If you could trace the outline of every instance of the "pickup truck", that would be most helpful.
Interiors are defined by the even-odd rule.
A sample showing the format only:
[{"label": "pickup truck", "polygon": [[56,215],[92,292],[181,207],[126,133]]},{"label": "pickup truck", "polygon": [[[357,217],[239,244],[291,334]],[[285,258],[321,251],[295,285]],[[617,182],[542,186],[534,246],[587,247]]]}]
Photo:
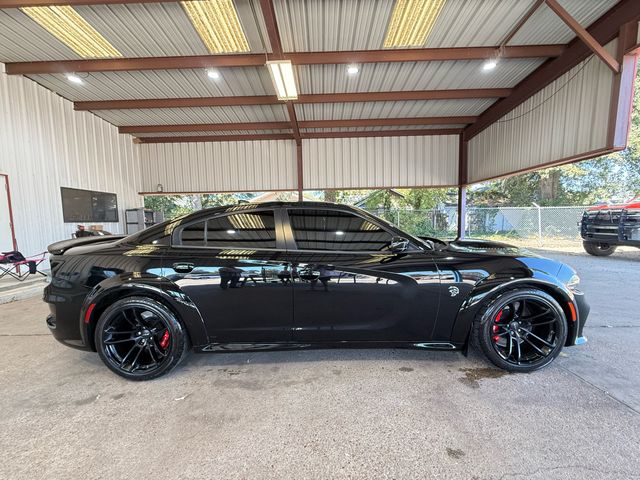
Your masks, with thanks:
[{"label": "pickup truck", "polygon": [[601,205],[592,207],[585,211],[579,224],[584,248],[587,253],[597,256],[610,256],[620,245],[634,246],[640,248],[640,195],[628,202],[623,204]]}]

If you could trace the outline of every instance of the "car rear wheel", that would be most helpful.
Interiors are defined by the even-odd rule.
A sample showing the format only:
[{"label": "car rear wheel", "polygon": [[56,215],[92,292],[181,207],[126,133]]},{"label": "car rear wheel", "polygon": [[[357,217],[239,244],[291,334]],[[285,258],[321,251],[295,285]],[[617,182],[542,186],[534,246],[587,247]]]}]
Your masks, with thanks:
[{"label": "car rear wheel", "polygon": [[171,310],[161,303],[145,297],[127,297],[116,302],[105,310],[99,318],[96,328],[96,346],[100,357],[107,367],[122,377],[132,380],[149,380],[163,375],[175,368],[188,351],[188,337],[182,325]]},{"label": "car rear wheel", "polygon": [[588,242],[584,241],[583,244],[585,251],[591,255],[598,256],[608,256],[615,252],[617,246],[606,243],[600,243]]},{"label": "car rear wheel", "polygon": [[474,337],[487,358],[497,366],[506,370],[516,372],[531,372],[549,365],[559,354],[567,338],[567,324],[565,314],[556,300],[544,291],[536,289],[519,289],[506,292],[498,296],[482,309],[474,325]]}]

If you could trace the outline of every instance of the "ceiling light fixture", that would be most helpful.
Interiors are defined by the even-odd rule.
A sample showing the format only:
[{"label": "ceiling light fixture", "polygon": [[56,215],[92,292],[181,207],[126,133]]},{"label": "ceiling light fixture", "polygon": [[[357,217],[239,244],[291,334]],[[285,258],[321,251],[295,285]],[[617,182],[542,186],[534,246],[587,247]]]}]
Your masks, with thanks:
[{"label": "ceiling light fixture", "polygon": [[347,73],[350,75],[354,75],[358,73],[359,71],[359,70],[358,66],[352,65],[347,68]]},{"label": "ceiling light fixture", "polygon": [[429,34],[430,34],[446,0],[397,0],[388,27],[386,36],[384,42],[384,48],[407,47],[416,47],[424,45]]},{"label": "ceiling light fixture", "polygon": [[343,231],[336,231],[335,234],[339,236],[345,235],[344,234],[345,232]]},{"label": "ceiling light fixture", "polygon": [[282,60],[280,61],[268,61],[266,64],[269,69],[276,90],[277,96],[279,100],[296,100],[298,96],[292,64],[290,60]]},{"label": "ceiling light fixture", "polygon": [[484,63],[482,67],[483,71],[490,71],[496,68],[497,64],[497,60],[495,59],[489,59]]},{"label": "ceiling light fixture", "polygon": [[67,74],[66,76],[67,80],[73,83],[78,84],[83,84],[84,82],[82,78],[74,74]]},{"label": "ceiling light fixture", "polygon": [[216,80],[220,79],[220,73],[216,70],[212,69],[208,69],[207,72],[208,77],[214,80]]},{"label": "ceiling light fixture", "polygon": [[236,230],[230,229],[226,231],[229,234],[235,234],[236,232]]},{"label": "ceiling light fixture", "polygon": [[249,45],[232,0],[195,0],[181,2],[194,27],[204,43],[211,53],[249,52]]},{"label": "ceiling light fixture", "polygon": [[121,53],[114,47],[70,6],[52,6],[50,7],[27,7],[20,9],[50,33],[82,57],[87,58],[105,58],[122,57]]}]

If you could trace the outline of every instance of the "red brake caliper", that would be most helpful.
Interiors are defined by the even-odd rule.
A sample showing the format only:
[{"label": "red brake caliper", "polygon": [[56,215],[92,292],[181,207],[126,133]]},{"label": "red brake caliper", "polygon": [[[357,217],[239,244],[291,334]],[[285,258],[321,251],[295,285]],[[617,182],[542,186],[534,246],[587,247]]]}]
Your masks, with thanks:
[{"label": "red brake caliper", "polygon": [[167,331],[166,329],[159,343],[160,347],[164,350],[166,350],[169,344],[170,336],[168,329]]},{"label": "red brake caliper", "polygon": [[[501,318],[503,314],[503,310],[501,310],[496,316],[494,320],[495,323],[499,323]],[[500,328],[498,325],[493,325],[492,329],[493,333],[498,333],[498,332]],[[497,335],[494,335],[493,340],[497,343],[500,339],[501,337]]]}]

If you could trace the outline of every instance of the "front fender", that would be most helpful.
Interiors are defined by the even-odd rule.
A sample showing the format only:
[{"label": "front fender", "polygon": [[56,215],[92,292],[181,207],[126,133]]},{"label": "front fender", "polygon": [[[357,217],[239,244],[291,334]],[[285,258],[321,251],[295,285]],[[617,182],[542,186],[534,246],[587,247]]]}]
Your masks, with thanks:
[{"label": "front fender", "polygon": [[146,274],[120,274],[102,281],[94,287],[86,297],[81,308],[80,323],[80,330],[83,342],[95,351],[94,333],[98,318],[105,309],[115,301],[128,296],[137,295],[152,298],[164,304],[173,311],[183,323],[187,331],[192,344],[195,347],[208,344],[208,337],[203,319],[195,304],[173,283],[162,277]]},{"label": "front fender", "polygon": [[[453,328],[451,336],[453,343],[467,344],[474,320],[483,306],[491,299],[505,291],[516,288],[538,288],[553,296],[560,304],[569,319],[571,314],[568,304],[575,304],[574,294],[563,284],[554,277],[541,272],[534,272],[534,276],[523,278],[517,278],[506,282],[493,285],[486,279],[476,285],[459,310]],[[576,333],[573,322],[569,322],[569,328],[567,344],[571,342]]]}]

